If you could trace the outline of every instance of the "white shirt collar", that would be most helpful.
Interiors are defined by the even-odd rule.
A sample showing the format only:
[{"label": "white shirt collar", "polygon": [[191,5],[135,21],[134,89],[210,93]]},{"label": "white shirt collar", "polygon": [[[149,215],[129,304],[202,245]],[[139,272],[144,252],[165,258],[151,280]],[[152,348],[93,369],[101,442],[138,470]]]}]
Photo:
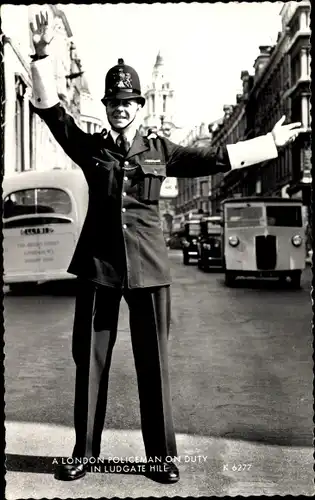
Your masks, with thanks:
[{"label": "white shirt collar", "polygon": [[[131,145],[133,143],[136,133],[133,129],[124,132],[125,137],[126,135],[127,140],[130,144]],[[112,129],[111,128],[110,133],[111,135],[115,143],[116,143],[117,138],[120,134],[116,131]]]}]

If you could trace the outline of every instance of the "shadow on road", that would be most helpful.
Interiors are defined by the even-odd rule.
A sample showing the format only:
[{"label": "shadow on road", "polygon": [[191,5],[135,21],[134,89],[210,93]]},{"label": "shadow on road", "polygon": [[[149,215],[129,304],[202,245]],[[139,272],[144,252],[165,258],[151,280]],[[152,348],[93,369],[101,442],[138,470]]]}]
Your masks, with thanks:
[{"label": "shadow on road", "polygon": [[[275,279],[269,279],[247,278],[237,278],[233,284],[233,286],[227,288],[241,288],[246,289],[269,290],[280,290],[291,291],[292,293],[296,293],[301,291],[307,289],[309,284],[307,283],[302,283],[300,289],[296,289],[290,286],[289,281],[285,283],[279,280]],[[224,280],[219,280],[220,285],[225,286]]]},{"label": "shadow on road", "polygon": [[6,295],[11,296],[41,296],[45,295],[62,296],[74,296],[76,291],[76,279],[71,279],[69,280],[63,280],[48,282],[40,284],[25,284],[17,286],[16,287],[12,286],[12,290],[10,289],[5,289]]},{"label": "shadow on road", "polygon": [[209,268],[205,269],[199,269],[200,272],[207,274],[218,274],[222,275],[223,271],[222,268]]}]

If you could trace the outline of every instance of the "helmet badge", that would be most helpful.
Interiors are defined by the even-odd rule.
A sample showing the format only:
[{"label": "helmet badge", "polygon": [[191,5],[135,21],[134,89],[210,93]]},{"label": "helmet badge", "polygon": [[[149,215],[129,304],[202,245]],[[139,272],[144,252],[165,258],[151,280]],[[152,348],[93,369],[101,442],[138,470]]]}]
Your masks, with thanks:
[{"label": "helmet badge", "polygon": [[113,80],[114,78],[113,86],[117,88],[132,89],[132,80],[130,72],[126,72],[124,66],[123,68],[124,63],[124,59],[119,59],[117,63],[123,67],[118,68],[117,72],[113,74]]}]

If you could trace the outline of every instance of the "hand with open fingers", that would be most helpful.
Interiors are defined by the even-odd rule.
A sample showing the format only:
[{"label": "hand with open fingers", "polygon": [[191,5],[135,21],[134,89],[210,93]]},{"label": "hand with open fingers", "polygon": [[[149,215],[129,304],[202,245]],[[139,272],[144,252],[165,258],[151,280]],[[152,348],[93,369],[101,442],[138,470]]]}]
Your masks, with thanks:
[{"label": "hand with open fingers", "polygon": [[48,18],[48,11],[45,15],[41,10],[40,13],[35,16],[37,28],[36,29],[31,21],[30,28],[32,32],[33,36],[33,42],[36,54],[39,56],[44,56],[49,54],[47,50],[48,46],[53,38],[54,34],[54,28]]},{"label": "hand with open fingers", "polygon": [[276,146],[279,147],[283,146],[290,142],[294,141],[297,137],[303,130],[301,122],[296,122],[285,125],[283,124],[287,116],[283,115],[281,119],[277,122],[271,132]]}]

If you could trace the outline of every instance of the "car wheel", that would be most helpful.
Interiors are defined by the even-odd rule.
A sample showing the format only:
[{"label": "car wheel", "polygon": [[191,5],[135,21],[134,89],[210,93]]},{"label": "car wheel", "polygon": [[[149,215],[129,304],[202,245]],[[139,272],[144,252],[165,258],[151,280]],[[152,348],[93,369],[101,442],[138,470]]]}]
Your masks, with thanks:
[{"label": "car wheel", "polygon": [[229,287],[233,287],[235,284],[236,278],[236,274],[230,271],[225,271],[225,285]]},{"label": "car wheel", "polygon": [[290,276],[291,282],[291,287],[295,289],[300,289],[301,287],[301,271],[294,271],[296,272],[292,272]]},{"label": "car wheel", "polygon": [[189,257],[188,255],[184,253],[183,256],[183,263],[184,265],[188,265],[189,263]]},{"label": "car wheel", "polygon": [[279,283],[284,286],[285,284],[286,286],[287,280],[287,276],[285,275],[283,275],[279,277]]}]

